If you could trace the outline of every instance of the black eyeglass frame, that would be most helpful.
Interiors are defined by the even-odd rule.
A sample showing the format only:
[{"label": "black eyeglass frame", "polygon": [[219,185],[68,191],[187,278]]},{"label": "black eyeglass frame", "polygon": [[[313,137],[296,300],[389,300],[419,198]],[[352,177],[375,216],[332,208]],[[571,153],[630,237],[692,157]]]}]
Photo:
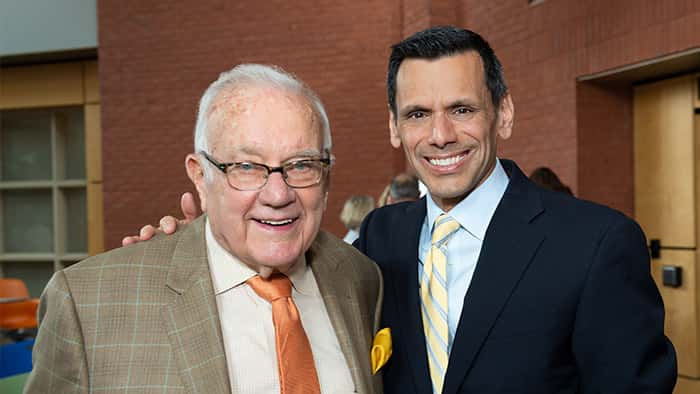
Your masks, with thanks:
[{"label": "black eyeglass frame", "polygon": [[[253,191],[262,189],[267,184],[270,174],[277,172],[281,174],[284,181],[287,186],[296,189],[308,188],[320,184],[325,174],[335,161],[334,157],[331,153],[330,157],[314,158],[305,158],[291,161],[282,166],[271,167],[266,164],[246,161],[239,162],[221,163],[216,160],[204,151],[199,151],[199,153],[218,169],[223,172],[227,179],[229,186],[237,190],[246,191]],[[233,186],[229,179],[228,169],[230,166],[246,164],[259,166],[264,168],[268,171],[264,182],[260,187],[253,189],[243,189]],[[324,171],[316,182],[305,186],[293,186],[288,183],[284,168],[300,162],[318,162],[324,165],[322,169]]]}]

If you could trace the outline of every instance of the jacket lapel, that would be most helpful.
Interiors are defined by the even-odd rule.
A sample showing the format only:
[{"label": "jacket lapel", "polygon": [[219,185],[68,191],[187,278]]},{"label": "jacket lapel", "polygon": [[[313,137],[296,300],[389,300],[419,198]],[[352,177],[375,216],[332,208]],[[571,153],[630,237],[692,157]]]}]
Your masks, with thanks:
[{"label": "jacket lapel", "polygon": [[[362,314],[359,307],[359,297],[353,281],[346,279],[351,277],[352,273],[344,271],[345,267],[351,267],[350,263],[344,264],[345,256],[337,251],[335,247],[330,244],[329,235],[321,230],[306,255],[307,264],[311,267],[330,320],[351,373],[352,378],[358,393],[370,393],[375,392],[370,384],[371,380],[369,360],[369,342],[364,340],[365,336],[373,334],[365,332],[361,318]],[[366,348],[361,346],[365,344]]]},{"label": "jacket lapel", "polygon": [[184,229],[176,246],[167,280],[167,286],[174,294],[173,301],[164,308],[162,316],[173,351],[174,360],[180,371],[180,378],[187,392],[230,393],[229,377],[215,297],[206,255],[204,231],[204,215]]},{"label": "jacket lapel", "polygon": [[509,185],[489,225],[472,281],[466,295],[446,374],[444,393],[456,393],[471,367],[478,353],[500,313],[529,264],[537,249],[544,239],[544,233],[531,225],[531,221],[544,211],[539,195],[515,164],[510,161],[502,160],[503,167],[510,176]]},{"label": "jacket lapel", "polygon": [[427,361],[427,354],[421,314],[418,283],[418,249],[420,233],[426,214],[426,202],[424,198],[414,204],[408,204],[405,213],[405,221],[398,231],[392,232],[391,251],[396,254],[395,259],[389,266],[390,272],[386,275],[391,277],[394,294],[393,304],[397,310],[397,315],[403,317],[402,324],[398,326],[394,325],[390,327],[399,337],[396,342],[401,348],[396,350],[397,355],[400,351],[408,360],[416,393],[427,393],[432,391]]}]

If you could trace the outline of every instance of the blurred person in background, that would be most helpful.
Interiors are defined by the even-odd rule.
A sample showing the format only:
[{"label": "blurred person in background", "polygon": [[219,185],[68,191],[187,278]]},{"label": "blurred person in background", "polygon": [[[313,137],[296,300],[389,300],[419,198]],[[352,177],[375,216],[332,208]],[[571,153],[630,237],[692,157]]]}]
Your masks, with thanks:
[{"label": "blurred person in background", "polygon": [[377,202],[377,207],[381,207],[390,204],[408,201],[415,201],[421,197],[421,193],[418,178],[414,175],[406,173],[400,173],[394,177],[388,185],[384,189]]},{"label": "blurred person in background", "polygon": [[346,243],[351,244],[359,237],[359,227],[367,214],[374,209],[374,200],[371,196],[363,195],[355,195],[347,198],[340,215],[340,221],[344,224],[348,231],[343,239]]},{"label": "blurred person in background", "polygon": [[416,176],[405,173],[401,173],[394,177],[390,185],[389,193],[387,197],[387,204],[391,204],[408,201],[414,201],[420,198],[420,193],[418,179]]},{"label": "blurred person in background", "polygon": [[376,204],[377,208],[387,205],[387,201],[389,196],[391,185],[392,184],[387,184],[380,195],[378,199]]},{"label": "blurred person in background", "polygon": [[562,192],[569,195],[573,196],[571,189],[561,181],[554,171],[547,167],[538,167],[530,174],[529,179],[535,183],[545,188],[555,191]]}]

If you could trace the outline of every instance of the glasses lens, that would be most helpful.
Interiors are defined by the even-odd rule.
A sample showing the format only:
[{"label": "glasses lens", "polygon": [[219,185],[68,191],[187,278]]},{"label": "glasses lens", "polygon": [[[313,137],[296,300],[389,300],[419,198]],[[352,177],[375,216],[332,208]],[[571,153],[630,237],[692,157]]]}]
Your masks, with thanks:
[{"label": "glasses lens", "polygon": [[320,180],[324,169],[324,165],[322,162],[315,160],[302,160],[300,161],[293,162],[284,166],[284,170],[287,184],[292,187],[305,187],[317,184]]},{"label": "glasses lens", "polygon": [[239,163],[229,167],[228,172],[228,180],[230,185],[235,188],[241,190],[256,190],[260,188],[265,184],[268,173],[266,167],[253,163]]}]

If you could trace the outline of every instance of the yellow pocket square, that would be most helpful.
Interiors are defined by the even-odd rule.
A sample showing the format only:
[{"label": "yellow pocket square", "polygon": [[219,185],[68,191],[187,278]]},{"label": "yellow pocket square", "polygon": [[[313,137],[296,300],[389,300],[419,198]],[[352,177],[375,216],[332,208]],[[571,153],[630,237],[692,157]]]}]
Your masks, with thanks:
[{"label": "yellow pocket square", "polygon": [[371,363],[372,373],[375,374],[387,363],[392,354],[392,341],[390,328],[387,327],[380,330],[374,338],[371,353]]}]

